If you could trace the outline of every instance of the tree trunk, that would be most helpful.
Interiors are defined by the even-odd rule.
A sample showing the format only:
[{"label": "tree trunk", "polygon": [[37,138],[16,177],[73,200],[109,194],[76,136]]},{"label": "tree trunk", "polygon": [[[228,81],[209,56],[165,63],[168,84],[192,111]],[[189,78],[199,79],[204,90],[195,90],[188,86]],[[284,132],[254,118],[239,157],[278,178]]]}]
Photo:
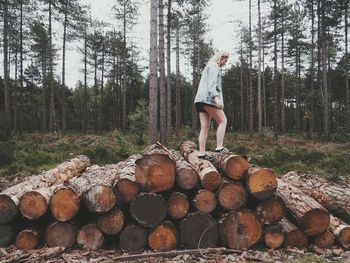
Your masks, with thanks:
[{"label": "tree trunk", "polygon": [[241,56],[240,61],[241,59],[240,68],[240,75],[241,73],[240,80],[240,118],[240,131],[242,132],[244,129],[244,91],[244,72],[243,47],[243,36],[241,36]]},{"label": "tree trunk", "polygon": [[253,85],[252,66],[252,48],[253,50],[252,43],[252,32],[251,11],[251,0],[249,0],[249,131],[251,138],[253,135],[254,130],[253,132],[254,127],[253,126],[254,122],[253,117],[254,119],[254,104],[253,97],[254,99],[253,89]]},{"label": "tree trunk", "polygon": [[167,203],[168,213],[171,217],[175,219],[179,219],[184,218],[187,214],[189,210],[189,204],[188,199],[186,195],[180,192],[173,192],[168,199]]},{"label": "tree trunk", "polygon": [[78,231],[77,238],[77,242],[78,246],[83,248],[84,249],[88,249],[89,251],[94,250],[100,249],[103,245],[104,241],[104,236],[100,229],[94,224],[89,224],[84,226]]},{"label": "tree trunk", "polygon": [[281,129],[284,134],[286,130],[285,127],[285,88],[284,63],[284,38],[285,22],[284,11],[282,11],[282,15],[281,20],[282,24],[281,37]]},{"label": "tree trunk", "polygon": [[180,41],[180,36],[179,29],[177,26],[176,31],[176,116],[176,134],[178,135],[180,131],[181,127],[181,95],[180,76],[180,64],[179,60],[180,56],[180,49],[179,45]]},{"label": "tree trunk", "polygon": [[171,25],[170,27],[171,19],[171,0],[168,0],[168,4],[167,6],[168,10],[167,15],[167,118],[166,116],[167,122],[167,138],[171,138],[170,137],[172,130],[172,100],[171,79]]},{"label": "tree trunk", "polygon": [[144,227],[151,228],[156,226],[162,222],[165,219],[167,212],[166,202],[162,195],[153,193],[141,193],[132,201],[130,207],[129,212],[133,219],[139,224]]},{"label": "tree trunk", "polygon": [[224,210],[228,211],[241,208],[244,207],[247,201],[247,194],[245,190],[240,183],[231,181],[224,181],[219,188],[216,193],[218,203]]},{"label": "tree trunk", "polygon": [[[12,187],[8,188],[0,194],[0,205],[1,209],[0,214],[0,223],[3,224],[10,222],[14,218],[17,213],[17,206],[19,202],[20,197],[27,192],[37,190],[41,188],[48,187],[70,179],[77,176],[85,170],[90,164],[89,159],[85,156],[77,156],[79,157],[70,160],[59,165],[55,168],[45,172],[43,174],[36,176],[27,177],[27,179],[20,183]],[[31,205],[35,210],[36,206],[31,203],[30,207]]]},{"label": "tree trunk", "polygon": [[264,228],[264,242],[268,248],[276,249],[280,247],[284,242],[284,240],[285,236],[283,231],[280,226],[276,225],[269,225]]},{"label": "tree trunk", "polygon": [[59,222],[57,221],[47,226],[44,238],[45,242],[48,247],[61,247],[68,248],[72,247],[75,243],[76,242],[77,234],[76,226],[71,222]]},{"label": "tree trunk", "polygon": [[219,238],[219,234],[217,222],[213,218],[210,214],[202,213],[198,212],[189,214],[186,218],[182,220],[179,230],[181,239],[181,244],[186,248],[190,249],[207,248],[214,247],[218,244]]},{"label": "tree trunk", "polygon": [[10,100],[10,89],[9,76],[8,67],[9,69],[8,60],[8,35],[9,31],[8,16],[8,0],[5,0],[3,4],[3,24],[4,22],[3,31],[3,59],[4,81],[4,101],[5,119],[6,135],[10,137],[12,132],[12,125]]},{"label": "tree trunk", "polygon": [[56,128],[55,125],[55,96],[54,80],[53,71],[53,54],[52,33],[52,0],[49,0],[49,30],[48,28],[49,42],[48,52],[49,62],[49,75],[50,95],[50,101],[49,122],[49,131],[50,133],[54,132]]},{"label": "tree trunk", "polygon": [[179,240],[178,233],[176,229],[173,224],[169,221],[167,221],[152,229],[148,235],[148,245],[152,251],[170,251],[174,249],[178,246]]},{"label": "tree trunk", "polygon": [[350,190],[347,188],[337,184],[329,182],[319,177],[299,172],[292,171],[284,175],[282,179],[289,184],[301,190],[305,193],[309,195],[316,200],[323,206],[328,210],[339,217],[350,223]]},{"label": "tree trunk", "polygon": [[262,107],[261,88],[261,52],[262,38],[261,33],[262,35],[261,22],[261,17],[260,4],[260,0],[258,0],[258,128],[259,134],[262,130]]},{"label": "tree trunk", "polygon": [[85,27],[84,36],[84,91],[83,98],[82,117],[82,129],[83,133],[86,133],[87,129],[87,102],[88,98],[87,89],[87,34],[86,30],[87,30]]},{"label": "tree trunk", "polygon": [[349,82],[349,78],[348,73],[349,75],[348,60],[348,17],[349,1],[346,1],[345,4],[345,18],[344,16],[345,24],[345,56],[346,60],[345,67],[345,82],[346,106],[345,104],[346,110],[346,115],[347,131],[350,132],[350,93]]},{"label": "tree trunk", "polygon": [[298,225],[303,231],[303,232],[309,236],[314,236],[323,232],[327,229],[329,224],[330,218],[329,212],[322,207],[319,203],[309,196],[305,194],[299,189],[279,179],[278,180],[278,189],[277,194],[282,198],[286,205],[287,210],[291,216]]},{"label": "tree trunk", "polygon": [[255,244],[259,241],[262,235],[262,226],[258,220],[256,216],[252,211],[245,209],[239,210],[234,210],[225,216],[220,223],[220,238],[222,242],[225,246],[230,248],[240,250],[249,248]]},{"label": "tree trunk", "polygon": [[123,252],[137,252],[141,251],[145,249],[147,244],[147,233],[146,229],[136,225],[127,225],[123,230],[120,235],[119,246]]},{"label": "tree trunk", "polygon": [[308,243],[308,239],[306,235],[297,227],[290,221],[285,217],[283,219],[278,222],[278,226],[282,229],[285,235],[284,243],[284,247],[296,247],[301,249],[306,247]]},{"label": "tree trunk", "polygon": [[156,143],[158,136],[158,123],[157,119],[158,105],[157,70],[158,59],[157,56],[157,20],[158,4],[158,0],[151,0],[150,30],[150,63],[149,70],[150,68],[149,94],[149,137],[149,143]]},{"label": "tree trunk", "polygon": [[64,14],[63,36],[62,56],[62,75],[61,94],[61,100],[62,106],[61,104],[62,110],[62,130],[63,134],[65,134],[67,126],[66,117],[67,109],[65,93],[65,69],[66,41],[68,17],[68,1],[65,1]]},{"label": "tree trunk", "polygon": [[190,141],[186,141],[181,145],[180,150],[181,153],[187,161],[191,164],[194,169],[198,174],[201,181],[202,186],[206,189],[212,191],[217,190],[220,185],[222,180],[221,176],[213,165],[208,161],[199,159],[198,156],[199,152],[196,149],[196,144]]},{"label": "tree trunk", "polygon": [[274,131],[276,134],[279,130],[279,122],[278,124],[279,118],[279,113],[278,115],[279,109],[278,82],[278,78],[277,59],[277,0],[274,0],[274,8],[273,6],[274,14],[274,62],[274,98],[275,102],[274,117]]},{"label": "tree trunk", "polygon": [[114,235],[119,233],[123,228],[125,222],[125,218],[123,212],[123,211],[116,207],[104,214],[100,215],[97,219],[97,225],[100,230],[104,233],[108,235]]},{"label": "tree trunk", "polygon": [[24,62],[23,55],[23,3],[24,2],[20,1],[20,89],[19,110],[18,119],[19,127],[18,125],[19,130],[19,134],[21,135],[23,130],[23,105],[24,89],[23,80],[24,82],[24,78],[23,71],[24,73],[23,64],[23,60]]},{"label": "tree trunk", "polygon": [[315,18],[314,11],[314,1],[312,0],[311,5],[311,54],[311,59],[310,80],[310,89],[312,93],[312,97],[310,99],[310,132],[312,137],[315,129],[315,101],[316,97],[314,94],[315,91],[314,82],[315,73],[314,66],[315,61],[314,56],[314,29]]},{"label": "tree trunk", "polygon": [[259,199],[265,199],[271,196],[273,196],[276,191],[277,187],[277,181],[276,176],[272,170],[270,169],[254,167],[250,167],[248,171],[246,186],[249,192],[255,197]]}]

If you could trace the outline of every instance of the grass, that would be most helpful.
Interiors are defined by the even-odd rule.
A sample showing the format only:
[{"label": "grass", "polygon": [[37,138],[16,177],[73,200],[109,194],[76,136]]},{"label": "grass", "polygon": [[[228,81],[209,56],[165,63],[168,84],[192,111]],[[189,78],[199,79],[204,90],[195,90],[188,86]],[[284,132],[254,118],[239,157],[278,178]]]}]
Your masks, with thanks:
[{"label": "grass", "polygon": [[[103,134],[82,134],[74,133],[67,135],[55,135],[27,134],[13,138],[10,142],[0,142],[0,175],[5,176],[10,179],[20,175],[26,176],[36,174],[51,168],[67,159],[80,154],[85,154],[90,158],[92,163],[101,165],[109,163],[115,163],[126,158],[132,154],[141,151],[146,145],[138,145],[137,136],[130,134],[125,134],[116,131]],[[295,134],[280,136],[277,141],[271,132],[266,131],[259,135],[255,135],[252,139],[248,134],[238,133],[227,133],[225,139],[225,145],[235,153],[251,157],[250,163],[273,169],[277,174],[281,175],[292,170],[300,170],[321,176],[335,181],[341,178],[350,179],[350,142],[336,143],[330,143],[322,141],[308,140],[299,135]],[[182,130],[178,135],[174,137],[165,145],[169,148],[179,150],[181,143],[187,140],[197,141],[197,135],[189,130]],[[212,150],[215,146],[215,131],[210,131],[206,150]]]}]

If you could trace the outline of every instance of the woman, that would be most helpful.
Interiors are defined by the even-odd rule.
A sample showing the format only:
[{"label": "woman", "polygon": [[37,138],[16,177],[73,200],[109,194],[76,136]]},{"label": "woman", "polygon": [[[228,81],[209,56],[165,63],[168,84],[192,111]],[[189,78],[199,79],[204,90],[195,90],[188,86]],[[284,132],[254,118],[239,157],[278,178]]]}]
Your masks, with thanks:
[{"label": "woman", "polygon": [[210,126],[211,118],[214,118],[218,125],[216,136],[217,143],[215,152],[219,152],[224,153],[229,151],[223,144],[227,123],[227,119],[223,109],[224,108],[221,81],[221,67],[225,65],[229,57],[228,53],[222,52],[218,52],[211,58],[202,73],[202,75],[194,103],[199,114],[200,123],[201,127],[199,135],[199,158],[211,161],[213,159],[206,154],[205,150],[208,133]]}]

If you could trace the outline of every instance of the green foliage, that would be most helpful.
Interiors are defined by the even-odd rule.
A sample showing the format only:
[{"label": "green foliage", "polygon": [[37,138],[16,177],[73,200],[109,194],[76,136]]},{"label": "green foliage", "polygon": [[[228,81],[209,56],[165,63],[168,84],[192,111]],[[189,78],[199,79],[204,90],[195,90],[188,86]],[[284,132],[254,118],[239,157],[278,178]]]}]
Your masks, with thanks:
[{"label": "green foliage", "polygon": [[7,165],[11,164],[13,162],[15,158],[14,154],[15,144],[12,142],[2,142],[4,143],[0,143],[0,166]]},{"label": "green foliage", "polygon": [[141,99],[137,101],[137,103],[136,110],[128,116],[130,124],[130,130],[133,134],[137,135],[137,145],[143,145],[144,143],[144,135],[147,134],[148,126],[148,104],[145,99]]}]

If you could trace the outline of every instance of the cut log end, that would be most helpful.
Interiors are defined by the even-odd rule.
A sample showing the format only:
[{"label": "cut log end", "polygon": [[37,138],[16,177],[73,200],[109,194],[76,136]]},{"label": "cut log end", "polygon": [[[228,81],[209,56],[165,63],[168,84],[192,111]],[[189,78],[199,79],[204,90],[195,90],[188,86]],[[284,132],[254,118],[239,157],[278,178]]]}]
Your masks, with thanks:
[{"label": "cut log end", "polygon": [[46,228],[45,239],[46,244],[50,247],[62,247],[66,248],[71,247],[75,244],[77,235],[75,227],[69,222],[59,222],[57,221],[51,224]]},{"label": "cut log end", "polygon": [[0,224],[6,224],[16,217],[18,211],[17,206],[13,200],[8,196],[3,194],[1,194],[0,197]]},{"label": "cut log end", "polygon": [[147,232],[144,228],[134,225],[130,225],[126,227],[125,227],[121,233],[120,236],[119,247],[120,247],[122,251],[131,252],[137,252],[141,251],[146,248],[147,240]]},{"label": "cut log end", "polygon": [[130,179],[124,178],[117,182],[115,188],[118,196],[122,202],[129,203],[136,197],[139,192],[139,185],[135,182],[131,181]]},{"label": "cut log end", "polygon": [[178,234],[176,229],[173,225],[173,224],[169,222],[166,222],[156,227],[151,230],[148,236],[148,245],[152,250],[157,251],[169,251],[176,248],[178,244]]},{"label": "cut log end", "polygon": [[254,168],[250,170],[249,171],[248,181],[247,183],[248,189],[251,194],[257,198],[261,199],[265,199],[271,196],[276,192],[277,188],[277,180],[275,175],[272,170],[268,169],[260,168]]},{"label": "cut log end", "polygon": [[188,190],[193,188],[198,185],[199,178],[198,174],[192,169],[180,169],[182,170],[178,171],[178,176],[177,174],[176,180],[177,184],[183,189]]},{"label": "cut log end", "polygon": [[97,220],[97,225],[102,232],[106,234],[111,235],[119,233],[122,229],[124,225],[124,215],[123,213],[120,209],[116,208],[111,210],[105,214],[99,216]]},{"label": "cut log end", "polygon": [[278,196],[272,196],[262,201],[260,206],[257,208],[258,216],[261,220],[262,222],[270,224],[274,224],[278,222],[285,216],[286,208],[282,198]]},{"label": "cut log end", "polygon": [[186,216],[189,210],[189,203],[187,197],[183,193],[177,192],[173,192],[175,193],[172,193],[168,200],[167,204],[168,212],[171,217],[175,219],[180,219]]},{"label": "cut log end", "polygon": [[249,167],[248,162],[246,159],[240,156],[236,155],[235,155],[228,159],[224,168],[224,169],[226,176],[230,178],[235,180],[239,180],[243,179],[246,175]]},{"label": "cut log end", "polygon": [[313,209],[309,211],[308,211],[303,217],[300,223],[300,226],[305,233],[309,236],[314,236],[318,234],[323,233],[328,228],[330,220],[330,216],[328,211],[321,209]]},{"label": "cut log end", "polygon": [[231,182],[224,182],[220,187],[217,193],[217,197],[219,205],[226,210],[230,210],[237,209],[243,207],[246,203],[247,199],[247,195],[245,190],[244,189],[239,183]]},{"label": "cut log end", "polygon": [[215,208],[217,204],[215,195],[213,192],[203,189],[198,192],[193,200],[193,206],[199,211],[204,213],[208,213],[212,212]]},{"label": "cut log end", "polygon": [[249,248],[258,242],[262,234],[262,226],[255,215],[252,211],[246,209],[242,209],[237,211],[235,210],[226,215],[222,221],[220,225],[220,237],[224,245],[230,248],[235,249],[247,249]]},{"label": "cut log end", "polygon": [[222,180],[221,175],[216,171],[211,171],[203,176],[201,180],[202,187],[210,191],[214,191],[218,189],[220,187]]},{"label": "cut log end", "polygon": [[36,231],[31,229],[27,229],[18,233],[16,237],[15,244],[17,248],[22,250],[26,251],[38,248],[40,241],[40,234]]},{"label": "cut log end", "polygon": [[154,227],[163,221],[166,216],[167,212],[166,203],[164,199],[160,194],[150,193],[142,193],[135,198],[132,202],[129,210],[132,217],[141,225],[145,227]]},{"label": "cut log end", "polygon": [[346,227],[342,229],[338,235],[337,240],[340,245],[346,249],[350,249],[350,227]]},{"label": "cut log end", "polygon": [[114,207],[116,203],[116,197],[111,187],[102,185],[98,185],[91,187],[84,197],[84,202],[86,207],[88,211],[95,213],[104,213],[108,211]]},{"label": "cut log end", "polygon": [[52,197],[50,203],[51,212],[55,219],[56,219],[63,222],[67,221],[71,219],[78,213],[79,209],[79,198],[77,194],[73,191],[69,189],[64,188],[55,192]]},{"label": "cut log end", "polygon": [[273,225],[266,227],[264,230],[264,241],[267,247],[274,249],[279,248],[284,242],[284,234],[283,230],[279,227],[275,225]]},{"label": "cut log end", "polygon": [[16,231],[15,227],[11,224],[0,224],[0,247],[6,247],[13,243],[14,238],[15,240]]},{"label": "cut log end", "polygon": [[335,241],[335,240],[334,236],[331,231],[328,230],[318,235],[314,238],[312,243],[316,246],[320,248],[331,248],[333,245]]},{"label": "cut log end", "polygon": [[146,191],[155,192],[162,192],[171,189],[175,183],[176,165],[174,161],[170,159],[167,155],[161,154],[151,154],[149,155],[145,155],[140,159],[135,162],[136,164],[135,176],[136,180],[140,185],[142,190]]},{"label": "cut log end", "polygon": [[214,247],[217,245],[219,238],[218,227],[217,223],[210,214],[204,214],[197,212],[199,213],[190,214],[184,219],[182,221],[179,230],[180,232],[181,242],[183,246],[189,249],[207,248]]},{"label": "cut log end", "polygon": [[102,247],[104,242],[104,236],[102,232],[100,230],[95,224],[90,224],[83,226],[79,231],[77,237],[77,245],[85,249],[94,250],[98,249]]},{"label": "cut log end", "polygon": [[37,219],[44,215],[47,211],[48,207],[47,201],[43,195],[35,191],[29,191],[31,192],[27,192],[20,198],[19,205],[19,209],[22,215],[26,218],[33,220]]},{"label": "cut log end", "polygon": [[284,234],[286,235],[285,236],[284,246],[287,247],[305,248],[308,244],[308,239],[307,237],[301,230],[297,229]]}]

